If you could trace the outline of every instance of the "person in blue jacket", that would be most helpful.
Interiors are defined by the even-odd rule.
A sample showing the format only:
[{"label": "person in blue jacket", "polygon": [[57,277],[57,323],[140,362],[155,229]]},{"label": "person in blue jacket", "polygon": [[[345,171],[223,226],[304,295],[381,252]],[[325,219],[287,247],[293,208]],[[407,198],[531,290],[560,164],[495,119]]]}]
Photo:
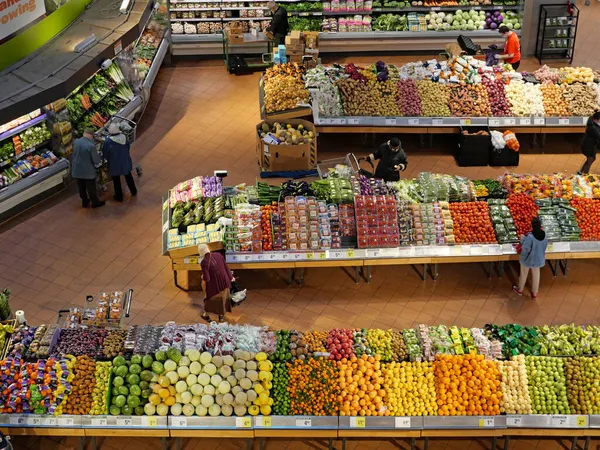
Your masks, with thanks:
[{"label": "person in blue jacket", "polygon": [[520,270],[519,285],[512,287],[515,293],[522,296],[527,279],[530,270],[532,274],[531,296],[536,300],[539,289],[540,275],[540,270],[545,264],[545,254],[548,244],[545,232],[542,228],[542,224],[539,218],[532,218],[532,232],[521,238]]},{"label": "person in blue jacket", "polygon": [[101,163],[101,157],[96,148],[96,144],[94,138],[94,130],[91,128],[86,128],[82,136],[74,141],[71,168],[71,175],[77,182],[80,197],[82,201],[82,207],[87,208],[90,204],[94,208],[104,206],[105,202],[100,200],[97,195],[96,182],[97,168]]},{"label": "person in blue jacket", "polygon": [[130,154],[130,145],[127,141],[126,136],[122,133],[118,124],[114,122],[108,128],[109,134],[104,143],[102,151],[107,163],[109,175],[112,179],[114,187],[114,199],[119,202],[123,202],[123,194],[120,177],[124,176],[128,187],[132,196],[137,196],[137,190],[132,173],[133,166]]}]

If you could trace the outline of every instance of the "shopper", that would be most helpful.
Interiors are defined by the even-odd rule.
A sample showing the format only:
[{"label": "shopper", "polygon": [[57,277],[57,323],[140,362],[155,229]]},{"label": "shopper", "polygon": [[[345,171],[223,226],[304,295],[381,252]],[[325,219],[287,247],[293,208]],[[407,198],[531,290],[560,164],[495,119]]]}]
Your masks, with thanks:
[{"label": "shopper", "polygon": [[131,172],[133,168],[132,161],[130,154],[130,145],[127,141],[126,137],[121,131],[118,124],[114,122],[109,125],[109,135],[106,139],[103,146],[103,155],[107,162],[109,175],[112,179],[114,187],[114,199],[118,202],[123,202],[123,193],[121,183],[121,176],[124,176],[128,187],[132,196],[137,196],[137,190],[133,176]]},{"label": "shopper", "polygon": [[405,152],[401,147],[401,143],[399,139],[395,137],[380,146],[378,150],[367,157],[368,161],[380,160],[374,174],[375,178],[380,178],[386,181],[398,181],[400,178],[400,172],[405,170],[408,162]]},{"label": "shopper", "polygon": [[532,219],[532,232],[521,238],[520,270],[519,285],[512,287],[515,293],[522,296],[529,272],[530,270],[532,274],[531,294],[533,299],[537,298],[539,288],[540,276],[540,268],[545,265],[545,254],[548,243],[540,219],[536,217]]},{"label": "shopper", "polygon": [[268,33],[272,34],[275,45],[285,45],[285,37],[288,33],[289,29],[287,10],[273,1],[269,1],[267,5],[272,15],[272,20],[266,30]]},{"label": "shopper", "polygon": [[212,253],[206,244],[199,244],[198,249],[199,257],[201,261],[202,277],[205,283],[205,298],[203,311],[201,317],[206,321],[210,322],[211,320],[207,313],[217,314],[219,322],[223,320],[226,312],[232,312],[232,306],[230,294],[231,284],[235,280],[222,255],[218,253]]},{"label": "shopper", "polygon": [[509,29],[506,25],[502,25],[499,29],[500,34],[505,38],[504,54],[495,55],[496,59],[504,61],[511,64],[512,68],[517,71],[520,65],[521,59],[521,48],[519,39],[516,33]]},{"label": "shopper", "polygon": [[93,208],[104,206],[105,202],[98,199],[96,187],[96,168],[100,166],[101,162],[101,157],[96,148],[96,144],[94,138],[94,130],[91,128],[86,128],[82,137],[78,138],[74,142],[73,148],[71,176],[76,179],[83,207],[86,208],[91,204]]},{"label": "shopper", "polygon": [[586,128],[581,147],[582,154],[586,156],[586,160],[578,174],[587,174],[590,172],[592,164],[595,162],[597,149],[600,145],[600,111],[596,111],[587,121]]}]

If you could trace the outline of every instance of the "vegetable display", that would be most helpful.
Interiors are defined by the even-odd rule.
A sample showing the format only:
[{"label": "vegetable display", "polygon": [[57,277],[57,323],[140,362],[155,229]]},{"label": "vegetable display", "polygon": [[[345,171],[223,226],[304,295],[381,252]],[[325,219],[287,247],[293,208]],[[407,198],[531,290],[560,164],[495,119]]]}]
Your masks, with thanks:
[{"label": "vegetable display", "polygon": [[[599,107],[598,86],[592,79],[581,85],[581,79],[588,79],[587,72],[549,69],[531,74],[512,71],[510,65],[488,67],[484,62],[469,56],[458,56],[445,61],[432,60],[409,63],[399,67],[380,61],[369,66],[361,66],[351,63],[343,65],[319,66],[299,75],[304,80],[306,88],[316,90],[312,93],[313,105],[318,105],[319,115],[324,118],[345,116],[436,117],[456,116],[463,117],[566,117],[570,116],[587,117]],[[299,98],[304,98],[297,83],[285,79],[274,91],[276,100],[271,107],[294,107]],[[526,81],[524,75],[532,75],[545,80],[541,85]],[[394,28],[385,24],[383,15],[374,21],[375,26]],[[481,14],[491,14],[484,23],[499,17],[506,18],[489,12],[480,11]],[[395,97],[395,105],[389,97]],[[443,20],[452,15],[447,13]],[[479,13],[472,11],[479,18]]]}]

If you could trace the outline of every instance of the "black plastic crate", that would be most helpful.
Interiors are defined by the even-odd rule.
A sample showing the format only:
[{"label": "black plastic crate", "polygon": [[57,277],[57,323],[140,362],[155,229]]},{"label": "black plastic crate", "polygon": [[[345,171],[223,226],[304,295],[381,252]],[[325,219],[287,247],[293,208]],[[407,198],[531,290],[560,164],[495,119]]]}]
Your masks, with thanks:
[{"label": "black plastic crate", "polygon": [[474,43],[471,38],[463,35],[459,35],[457,41],[463,51],[465,51],[467,55],[471,55],[472,56],[476,54],[481,51],[481,46]]},{"label": "black plastic crate", "polygon": [[[490,130],[486,125],[479,127],[461,127],[456,157],[457,164],[462,167],[471,166],[487,166],[489,163],[489,157],[492,146],[491,141]],[[480,131],[486,131],[489,135],[464,135],[462,132],[466,130],[470,133],[474,133]]]},{"label": "black plastic crate", "polygon": [[494,148],[490,148],[489,159],[489,165],[496,167],[501,166],[514,167],[519,165],[519,153],[512,150],[507,147],[503,147],[505,148],[499,150]]}]

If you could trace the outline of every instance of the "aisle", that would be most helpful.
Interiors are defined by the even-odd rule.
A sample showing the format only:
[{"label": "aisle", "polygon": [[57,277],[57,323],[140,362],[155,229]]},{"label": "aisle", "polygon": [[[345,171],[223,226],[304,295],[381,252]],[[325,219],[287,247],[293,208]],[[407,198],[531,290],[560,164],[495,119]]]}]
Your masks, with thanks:
[{"label": "aisle", "polygon": [[[180,63],[176,67],[161,69],[132,155],[144,168],[144,176],[138,180],[139,196],[118,205],[109,197],[106,207],[96,210],[82,210],[76,194],[0,235],[0,288],[9,287],[13,293],[12,308],[25,310],[31,323],[54,322],[57,310],[82,304],[86,294],[104,290],[135,289],[135,296],[130,324],[161,323],[172,320],[182,323],[200,321],[199,311],[194,305],[203,294],[183,292],[174,287],[168,258],[161,257],[159,210],[161,196],[177,182],[218,169],[229,169],[228,183],[252,181],[256,175],[254,126],[258,120],[257,89],[258,75],[242,77],[228,76],[220,63]],[[489,280],[479,265],[452,265],[441,267],[439,281],[423,283],[410,267],[376,267],[372,283],[356,285],[341,269],[321,269],[306,273],[306,285],[302,289],[290,288],[273,272],[248,272],[239,274],[241,283],[249,289],[248,301],[231,315],[231,321],[301,329],[345,327],[405,328],[421,322],[465,326],[512,322],[538,324],[551,323],[599,323],[600,280],[596,277],[600,263],[587,261],[572,262],[568,277],[553,278],[549,269],[542,271],[542,286],[538,302],[512,296],[508,277]],[[570,142],[550,138],[543,153],[524,149],[519,172],[575,172],[582,162],[577,139]],[[501,175],[503,168],[465,169],[457,168],[452,157],[444,148],[421,149],[408,137],[405,142],[409,158],[408,177],[423,171],[454,173],[476,178]],[[327,159],[350,150],[368,152],[371,144],[362,146],[353,138],[329,138],[320,150],[320,159]],[[159,440],[109,439],[102,448],[144,448],[160,445]],[[58,444],[44,438],[17,442],[25,448],[75,448],[76,441]],[[237,448],[234,443],[197,441],[185,449]],[[392,448],[390,444],[362,443],[358,448]],[[460,449],[483,448],[477,443],[460,442]],[[268,445],[269,449],[286,448],[283,443]],[[458,448],[455,443],[448,447],[436,444],[429,448]],[[538,448],[551,449],[554,445],[544,442]],[[296,443],[287,448],[305,448]]]}]

